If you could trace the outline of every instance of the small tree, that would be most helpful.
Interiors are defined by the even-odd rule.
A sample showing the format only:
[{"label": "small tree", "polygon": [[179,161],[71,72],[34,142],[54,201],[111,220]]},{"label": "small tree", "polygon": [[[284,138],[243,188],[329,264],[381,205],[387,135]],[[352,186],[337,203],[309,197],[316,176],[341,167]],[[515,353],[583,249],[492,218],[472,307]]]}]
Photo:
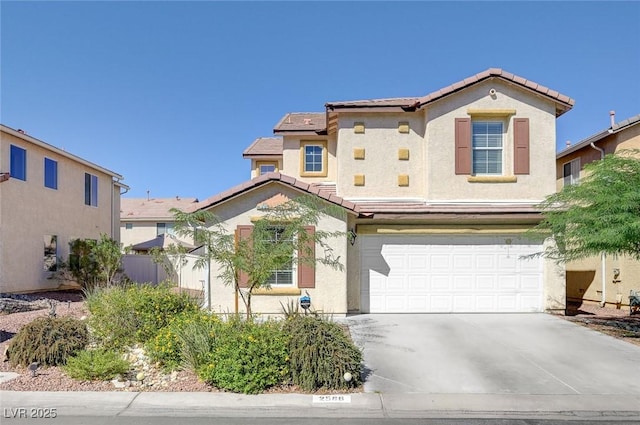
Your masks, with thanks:
[{"label": "small tree", "polygon": [[84,288],[91,288],[96,286],[113,284],[115,276],[121,269],[121,260],[122,256],[119,244],[105,234],[101,234],[98,241],[91,239],[77,239],[70,242],[70,251],[68,268],[75,280]]},{"label": "small tree", "polygon": [[602,253],[624,255],[640,259],[640,150],[629,150],[607,155],[601,160],[587,164],[584,168],[586,176],[578,184],[566,186],[559,192],[548,196],[540,206],[545,218],[528,234],[538,238],[552,235],[556,243],[547,247],[545,251],[537,254],[560,262],[564,262],[588,257]]},{"label": "small tree", "polygon": [[[269,280],[275,270],[284,268],[292,264],[305,264],[315,267],[318,263],[341,271],[343,267],[339,257],[335,257],[328,240],[345,235],[342,231],[329,232],[317,229],[313,232],[308,231],[308,226],[316,226],[324,215],[344,217],[344,211],[337,207],[330,207],[317,198],[309,196],[303,196],[279,205],[265,209],[263,218],[255,222],[250,236],[245,238],[228,229],[215,215],[207,211],[199,211],[187,213],[174,209],[176,233],[193,238],[194,242],[205,247],[205,254],[197,260],[195,267],[203,268],[211,261],[215,261],[220,267],[220,278],[228,285],[232,286],[242,299],[246,308],[247,318],[251,317],[251,297],[258,288],[270,288]],[[241,274],[246,281],[245,287],[241,289]],[[319,248],[320,255],[315,255],[315,247]]]}]

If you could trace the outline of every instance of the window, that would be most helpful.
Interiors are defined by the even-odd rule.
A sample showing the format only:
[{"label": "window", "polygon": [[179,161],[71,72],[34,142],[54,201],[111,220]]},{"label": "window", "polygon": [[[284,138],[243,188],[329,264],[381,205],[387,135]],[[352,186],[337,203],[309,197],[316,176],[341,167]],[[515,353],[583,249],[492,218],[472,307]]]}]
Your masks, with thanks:
[{"label": "window", "polygon": [[10,176],[17,179],[21,180],[26,181],[26,150],[15,145],[11,145],[10,150]]},{"label": "window", "polygon": [[43,271],[57,271],[58,266],[57,251],[57,235],[44,235],[44,244]]},{"label": "window", "polygon": [[563,178],[564,186],[572,185],[578,183],[579,179],[580,169],[580,157],[573,160],[564,164],[563,167]]},{"label": "window", "polygon": [[97,207],[98,203],[98,183],[97,176],[85,172],[85,205]]},{"label": "window", "polygon": [[53,189],[58,189],[58,172],[57,165],[58,165],[57,161],[48,158],[44,158],[44,183],[45,187]]},{"label": "window", "polygon": [[166,234],[173,235],[174,233],[173,228],[173,224],[171,223],[158,223],[156,224],[157,232],[157,236],[159,236],[166,233]]},{"label": "window", "polygon": [[[272,286],[293,285],[294,272],[293,257],[289,261],[278,269],[273,270],[272,275],[268,278],[266,283]],[[280,227],[273,227],[272,230],[272,237],[271,241],[275,243],[283,239],[284,235],[284,229]]]},{"label": "window", "polygon": [[133,229],[133,223],[125,223],[125,228],[126,230],[130,230]]},{"label": "window", "polygon": [[502,122],[483,122],[474,121],[472,124],[472,156],[473,174],[502,174],[502,149],[503,143],[502,138],[503,130],[503,126]]},{"label": "window", "polygon": [[270,172],[274,172],[278,170],[277,163],[275,162],[257,162],[257,165],[258,175],[262,175]]},{"label": "window", "polygon": [[301,147],[301,176],[327,176],[327,149],[326,142],[302,142]]}]

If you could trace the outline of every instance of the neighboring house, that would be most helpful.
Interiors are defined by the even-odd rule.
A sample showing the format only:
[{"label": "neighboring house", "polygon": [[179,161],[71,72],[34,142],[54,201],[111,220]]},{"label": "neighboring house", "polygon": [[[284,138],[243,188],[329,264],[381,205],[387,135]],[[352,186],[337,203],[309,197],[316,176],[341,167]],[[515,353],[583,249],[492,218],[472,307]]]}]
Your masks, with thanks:
[{"label": "neighboring house", "polygon": [[119,218],[121,190],[129,188],[121,182],[122,176],[28,135],[23,131],[0,125],[0,249],[0,292],[25,292],[58,288],[61,282],[51,278],[60,260],[67,261],[69,252],[69,241],[80,238],[99,239],[101,232],[119,241]]},{"label": "neighboring house", "polygon": [[166,234],[174,236],[174,216],[170,209],[187,210],[199,200],[195,198],[182,198],[177,196],[173,198],[160,198],[156,199],[134,198],[121,198],[120,225],[121,241],[123,248],[127,249],[132,246],[140,244],[140,251],[148,251],[149,247],[166,245],[165,238],[160,236]]},{"label": "neighboring house", "polygon": [[[288,278],[272,284],[272,290],[260,290],[253,298],[254,312],[279,313],[287,300],[309,292],[314,309],[338,315],[350,313],[459,312],[512,312],[565,311],[564,270],[548,260],[520,258],[543,250],[542,244],[525,239],[522,234],[542,219],[536,205],[555,190],[556,118],[571,109],[575,101],[553,90],[500,69],[490,69],[422,97],[328,102],[323,112],[286,114],[273,130],[277,138],[258,138],[242,155],[251,160],[251,180],[195,205],[192,210],[211,210],[241,237],[251,231],[251,223],[263,216],[264,205],[273,205],[303,194],[313,194],[345,210],[345,218],[327,217],[317,226],[323,230],[345,232],[348,236],[334,241],[333,252],[343,260],[344,272],[320,266],[315,270],[303,266],[280,272]],[[210,306],[222,312],[234,311],[234,291],[218,280],[215,265],[210,272]]]},{"label": "neighboring house", "polygon": [[[599,302],[603,306],[607,303],[612,305],[629,304],[629,290],[640,290],[640,262],[626,257],[607,256],[570,262],[566,266],[566,283],[568,300],[573,301]],[[600,160],[604,155],[627,149],[640,149],[640,115],[615,123],[614,113],[611,111],[611,127],[566,148],[557,154],[556,161],[557,189],[561,190],[563,186],[578,183],[583,174],[583,166],[591,162]]]}]

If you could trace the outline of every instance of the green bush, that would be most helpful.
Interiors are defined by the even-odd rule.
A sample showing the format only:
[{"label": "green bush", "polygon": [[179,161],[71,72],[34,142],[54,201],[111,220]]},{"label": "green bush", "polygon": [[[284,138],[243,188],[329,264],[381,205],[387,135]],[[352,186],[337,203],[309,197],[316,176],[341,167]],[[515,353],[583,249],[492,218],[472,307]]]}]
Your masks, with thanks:
[{"label": "green bush", "polygon": [[130,366],[129,362],[123,359],[121,355],[114,351],[96,350],[83,350],[67,360],[67,364],[63,367],[65,372],[71,377],[75,379],[88,381],[93,380],[111,380],[117,375],[121,375],[127,372]]},{"label": "green bush", "polygon": [[200,378],[216,387],[232,391],[253,394],[258,393],[272,386],[285,382],[289,380],[287,348],[287,339],[283,333],[280,324],[275,322],[257,323],[234,318],[219,327],[219,331],[212,351],[206,363],[198,369],[198,374]]},{"label": "green bush", "polygon": [[145,345],[150,358],[163,364],[166,369],[174,369],[184,366],[195,371],[206,359],[215,343],[217,328],[221,326],[220,320],[214,315],[200,310],[194,311],[188,310],[174,317],[167,327],[161,329],[156,336]]},{"label": "green bush", "polygon": [[9,358],[12,365],[22,365],[26,366],[34,362],[39,362],[41,366],[52,366],[64,364],[70,356],[81,350],[87,345],[89,338],[86,323],[69,317],[52,318],[43,317],[34,320],[23,327],[11,341],[8,350]]},{"label": "green bush", "polygon": [[[344,389],[361,385],[361,367],[362,355],[360,351],[352,342],[341,325],[312,316],[293,315],[285,321],[284,330],[288,337],[289,366],[293,383],[308,391],[313,391],[321,388],[332,389]],[[352,379],[349,383],[344,378],[344,373],[351,373]]]},{"label": "green bush", "polygon": [[132,285],[124,287],[117,287],[101,288],[87,293],[87,305],[91,315],[89,322],[92,334],[100,344],[106,348],[119,349],[137,342],[144,343],[154,338],[161,329],[167,326],[174,317],[185,311],[198,311],[199,305],[187,294],[173,292],[169,286],[165,285],[154,286],[148,285]]}]

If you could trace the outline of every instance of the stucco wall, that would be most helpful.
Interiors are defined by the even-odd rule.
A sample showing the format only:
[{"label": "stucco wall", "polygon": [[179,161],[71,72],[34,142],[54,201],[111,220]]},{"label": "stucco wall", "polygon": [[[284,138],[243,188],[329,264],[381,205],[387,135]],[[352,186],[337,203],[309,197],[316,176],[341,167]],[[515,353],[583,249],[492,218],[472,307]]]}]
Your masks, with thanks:
[{"label": "stucco wall", "polygon": [[[0,266],[1,272],[0,291],[8,292],[31,291],[58,287],[59,282],[49,279],[50,273],[44,271],[44,235],[58,235],[58,257],[66,261],[69,253],[68,243],[74,238],[98,238],[101,233],[112,235],[112,211],[117,202],[112,196],[119,196],[119,191],[114,191],[111,176],[7,133],[2,132],[0,146],[3,171],[9,171],[10,144],[27,150],[27,172],[26,181],[12,178],[2,183],[0,223]],[[98,176],[98,207],[93,207],[84,204],[84,172]],[[58,190],[50,189],[44,186],[44,156],[58,162]]]},{"label": "stucco wall", "polygon": [[[488,200],[539,201],[555,190],[554,163],[556,146],[555,107],[552,102],[498,80],[488,80],[434,103],[428,110],[428,121],[426,125],[427,187],[426,198],[433,201],[473,200],[477,201]],[[455,175],[454,123],[456,118],[468,118],[468,109],[511,109],[516,111],[515,115],[504,119],[503,158],[503,176],[513,176],[513,118],[528,118],[530,129],[530,175],[517,175],[517,183],[469,183],[467,175]],[[488,91],[493,88],[497,92],[495,96],[490,96]]]},{"label": "stucco wall", "polygon": [[[323,136],[312,136],[284,135],[283,141],[282,173],[299,179],[308,183],[329,182],[335,182],[338,175],[336,157],[336,142],[335,137]],[[300,149],[301,143],[307,141],[327,141],[328,164],[327,176],[319,176],[305,177],[301,176],[301,154]]]},{"label": "stucco wall", "polygon": [[[337,195],[349,198],[387,198],[396,197],[413,198],[425,196],[426,168],[424,129],[424,112],[416,113],[388,113],[384,114],[360,113],[340,113],[338,125],[338,166]],[[409,179],[409,186],[398,186],[398,175],[407,175]],[[358,187],[354,183],[354,176],[358,174],[364,176],[364,185]],[[399,122],[409,123],[409,133],[400,133]],[[353,158],[355,149],[364,149],[364,159]],[[364,123],[364,133],[355,133],[354,123]],[[408,149],[408,159],[399,159],[399,149]]]},{"label": "stucco wall", "polygon": [[[347,277],[348,273],[346,268],[347,248],[348,244],[345,237],[330,240],[336,257],[340,256],[345,269],[340,271],[319,264],[316,269],[316,284],[315,288],[301,290],[308,292],[312,300],[312,307],[316,310],[337,315],[344,315],[347,311]],[[300,193],[277,183],[272,183],[255,190],[249,192],[215,207],[211,210],[225,223],[227,230],[232,231],[239,225],[252,225],[251,219],[264,215],[255,207],[281,192],[292,200]],[[234,295],[233,286],[226,285],[218,276],[220,272],[216,266],[212,264],[211,277],[211,286],[212,310],[221,313],[234,312]],[[300,295],[254,295],[252,299],[252,308],[254,313],[269,314],[280,314],[282,310],[281,302],[286,305],[290,299],[298,303]],[[347,220],[324,215],[317,227],[327,231],[336,231],[345,232],[347,228]],[[239,312],[245,312],[244,304],[239,300]],[[315,251],[317,256],[323,253]]]},{"label": "stucco wall", "polygon": [[[157,223],[162,222],[166,223],[168,221],[121,221],[120,227],[121,243],[123,248],[153,239],[157,236]],[[126,223],[131,223],[133,227],[130,229],[126,229]]]}]

